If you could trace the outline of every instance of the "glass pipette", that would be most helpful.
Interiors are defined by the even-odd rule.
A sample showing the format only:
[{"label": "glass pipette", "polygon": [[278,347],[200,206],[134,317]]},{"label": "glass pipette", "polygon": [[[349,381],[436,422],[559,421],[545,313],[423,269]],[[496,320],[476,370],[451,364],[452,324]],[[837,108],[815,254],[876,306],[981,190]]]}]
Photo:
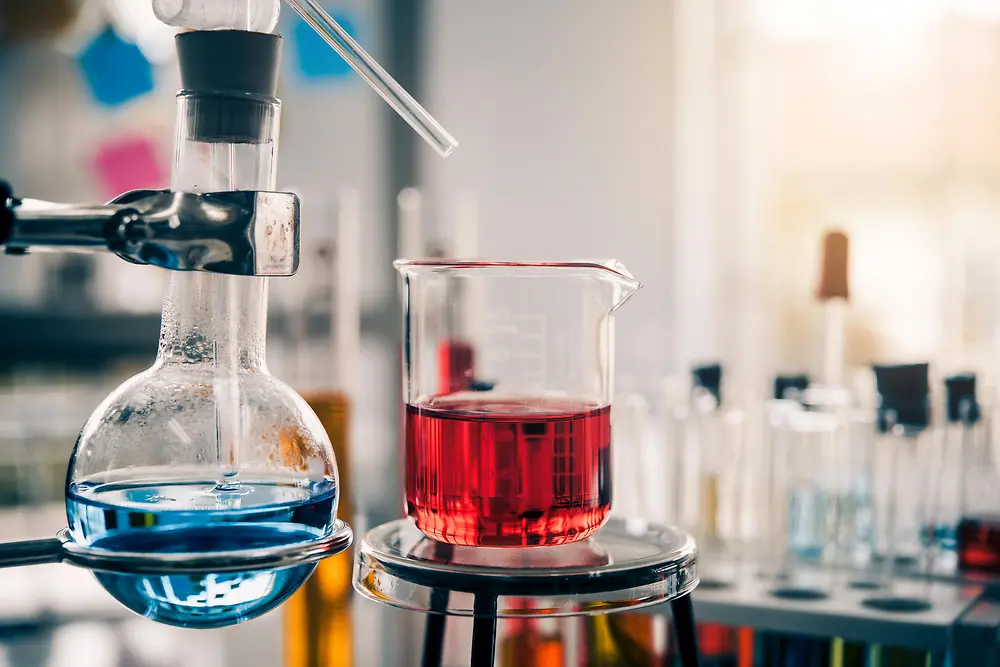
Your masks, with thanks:
[{"label": "glass pipette", "polygon": [[387,102],[443,157],[447,157],[459,143],[365,51],[320,5],[317,0],[286,0],[287,4],[297,13],[361,76],[368,82],[383,99]]}]

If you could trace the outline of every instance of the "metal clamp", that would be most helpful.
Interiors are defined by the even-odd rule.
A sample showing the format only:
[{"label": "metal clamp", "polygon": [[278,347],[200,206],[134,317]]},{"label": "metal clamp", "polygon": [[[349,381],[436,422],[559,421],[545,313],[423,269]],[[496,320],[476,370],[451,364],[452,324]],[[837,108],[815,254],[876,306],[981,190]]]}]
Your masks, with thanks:
[{"label": "metal clamp", "polygon": [[8,254],[24,254],[30,249],[57,251],[110,251],[131,262],[156,266],[173,270],[198,271],[251,276],[293,276],[299,266],[300,202],[296,195],[289,193],[254,191],[237,191],[200,194],[144,190],[129,192],[105,206],[61,204],[29,199],[15,199],[7,185],[0,182],[0,244]]}]

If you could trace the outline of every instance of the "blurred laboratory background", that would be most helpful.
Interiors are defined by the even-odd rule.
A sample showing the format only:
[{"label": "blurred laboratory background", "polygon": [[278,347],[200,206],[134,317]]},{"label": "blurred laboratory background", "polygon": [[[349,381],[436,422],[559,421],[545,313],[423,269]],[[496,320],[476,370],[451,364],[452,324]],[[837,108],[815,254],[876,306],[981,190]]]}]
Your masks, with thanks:
[{"label": "blurred laboratory background", "polygon": [[[995,532],[979,541],[996,556],[979,570],[1000,571],[1000,504],[962,496],[977,473],[984,489],[1000,482],[993,460],[994,402],[1000,376],[1000,25],[1000,0],[548,0],[544,2],[324,0],[325,8],[462,142],[453,155],[442,161],[295,13],[283,11],[279,188],[302,197],[302,264],[298,276],[272,280],[268,341],[270,370],[303,392],[325,384],[350,404],[319,412],[334,439],[356,532],[401,515],[399,298],[392,260],[400,256],[527,260],[618,258],[644,286],[617,318],[615,513],[686,525],[701,539],[709,585],[696,601],[706,665],[832,665],[855,652],[871,665],[993,664],[1000,611],[987,603],[991,578],[971,584],[955,542],[963,508],[993,515]],[[104,202],[130,189],[169,187],[178,77],[173,30],[154,19],[149,0],[0,0],[0,175],[19,196],[66,202]],[[49,537],[66,524],[63,498],[67,462],[81,424],[113,387],[151,363],[156,353],[165,274],[108,255],[32,254],[0,257],[0,539]],[[348,559],[332,582],[343,618],[317,630],[318,603],[297,600],[253,622],[212,633],[171,628],[132,615],[108,597],[88,572],[62,565],[0,571],[0,667],[300,667],[417,664],[424,618],[353,599]],[[655,614],[630,614],[636,638],[649,631],[650,658],[643,663],[592,659],[587,665],[667,664],[670,640]],[[918,370],[900,405],[933,405],[930,416],[906,421],[874,364]],[[352,360],[336,354],[338,301],[356,299],[360,332]],[[926,604],[908,614],[863,604],[877,586],[898,593],[897,577],[920,587],[894,599]],[[970,612],[980,621],[975,653],[987,663],[956,659],[952,643]],[[845,244],[843,289],[823,288],[831,231]],[[849,494],[854,506],[828,500],[803,510],[804,496],[787,496],[799,481]],[[845,429],[874,444],[853,459],[836,446],[802,444]],[[445,658],[464,665],[469,628],[457,621],[449,629]],[[863,519],[865,504],[891,506],[899,521],[881,534]],[[955,395],[950,419],[944,379],[975,374],[974,394]],[[793,380],[795,415],[773,406],[777,376]],[[858,564],[870,577],[853,588],[830,573]],[[985,442],[949,449],[950,429],[974,431]],[[778,576],[795,584],[788,599],[767,596]],[[340,234],[345,208],[355,212],[360,233]],[[878,453],[896,448],[914,461],[881,464]],[[800,649],[828,657],[768,659],[767,650],[791,654]],[[805,590],[827,605],[810,622]],[[935,504],[923,506],[914,488],[934,488]],[[857,501],[851,479],[868,479]]]}]

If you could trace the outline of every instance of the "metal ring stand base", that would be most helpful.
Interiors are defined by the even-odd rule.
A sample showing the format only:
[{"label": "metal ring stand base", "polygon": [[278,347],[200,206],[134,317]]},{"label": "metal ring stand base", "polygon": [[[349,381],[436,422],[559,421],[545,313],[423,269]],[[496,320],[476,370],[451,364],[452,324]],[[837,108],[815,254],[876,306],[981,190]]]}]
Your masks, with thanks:
[{"label": "metal ring stand base", "polygon": [[[496,606],[496,596],[477,596],[477,608],[484,613],[481,617],[478,613],[474,619],[470,667],[492,667],[494,660],[497,629]],[[670,602],[681,667],[700,667],[696,628],[692,602],[689,595],[685,595]],[[442,667],[443,647],[447,616],[442,613],[429,613],[427,619],[423,649],[422,667]],[[448,591],[441,591],[444,596],[448,596]]]},{"label": "metal ring stand base", "polygon": [[[373,601],[427,614],[421,667],[441,667],[447,617],[451,615],[473,617],[471,667],[492,667],[496,651],[498,619],[594,615],[628,610],[665,602],[671,603],[681,667],[700,667],[691,592],[698,583],[696,549],[691,538],[680,531],[614,518],[596,536],[568,546],[501,549],[450,546],[428,539],[405,519],[374,528],[365,536],[358,550],[354,584],[359,593]],[[518,606],[515,599],[529,606]]]}]

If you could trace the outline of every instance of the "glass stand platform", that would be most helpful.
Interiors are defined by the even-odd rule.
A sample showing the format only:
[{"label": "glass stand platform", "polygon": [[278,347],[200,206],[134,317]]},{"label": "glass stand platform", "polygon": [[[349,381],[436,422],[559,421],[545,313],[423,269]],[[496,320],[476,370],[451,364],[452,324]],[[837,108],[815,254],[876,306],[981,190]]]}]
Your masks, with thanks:
[{"label": "glass stand platform", "polygon": [[330,534],[316,540],[272,547],[257,547],[234,551],[154,553],[103,550],[76,544],[70,538],[68,529],[63,529],[56,538],[0,543],[0,568],[15,567],[63,562],[98,572],[131,575],[146,575],[165,576],[177,574],[195,575],[213,573],[272,570],[313,563],[348,550],[354,540],[351,526],[337,519]]},{"label": "glass stand platform", "polygon": [[682,667],[698,667],[699,661],[690,594],[698,584],[698,553],[693,538],[683,532],[638,521],[612,518],[595,536],[564,546],[512,548],[458,547],[429,540],[407,519],[382,524],[368,532],[357,551],[354,584],[359,593],[375,602],[430,614],[425,633],[422,667],[440,667],[447,616],[473,616],[472,667],[493,666],[498,619],[590,615],[630,610],[666,602],[671,604]]}]

